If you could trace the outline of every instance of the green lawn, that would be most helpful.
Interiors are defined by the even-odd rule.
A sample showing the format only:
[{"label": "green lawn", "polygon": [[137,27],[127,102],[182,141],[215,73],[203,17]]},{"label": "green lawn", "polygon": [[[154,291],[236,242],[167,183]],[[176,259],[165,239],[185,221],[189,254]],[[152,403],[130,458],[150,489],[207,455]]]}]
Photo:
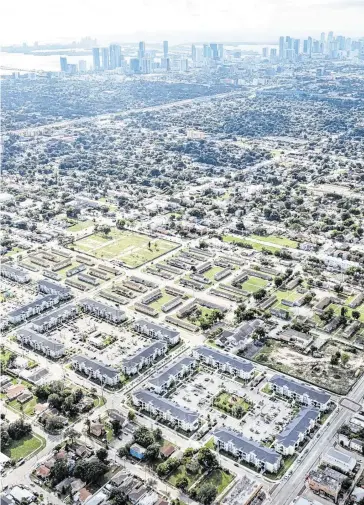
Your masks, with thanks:
[{"label": "green lawn", "polygon": [[4,366],[7,366],[7,364],[12,353],[10,350],[3,348],[2,348],[0,352],[0,361],[2,362]]},{"label": "green lawn", "polygon": [[102,258],[110,260],[116,258],[123,262],[130,267],[137,267],[160,256],[165,253],[175,249],[178,245],[172,242],[166,240],[153,238],[127,230],[120,230],[113,228],[107,237],[99,234],[93,234],[80,240],[76,241],[73,247],[76,251],[86,252],[98,258]]},{"label": "green lawn", "polygon": [[176,471],[171,474],[167,480],[171,485],[176,486],[177,479],[180,477],[185,477],[189,480],[188,489],[193,484],[200,478],[201,474],[201,472],[199,471],[193,474],[187,471],[185,465],[181,465]]},{"label": "green lawn", "polygon": [[165,293],[164,289],[162,289],[162,297],[150,304],[148,305],[151,307],[159,311],[161,311],[161,307],[165,304],[171,300],[172,300],[173,296],[169,295],[170,294]]},{"label": "green lawn", "polygon": [[265,280],[254,276],[250,276],[242,285],[242,289],[249,292],[253,293],[261,289],[266,287],[268,285],[268,281]]},{"label": "green lawn", "polygon": [[207,484],[205,483],[212,484],[216,488],[219,496],[224,490],[234,479],[233,475],[221,469],[214,469],[212,472],[203,478],[201,484]]},{"label": "green lawn", "polygon": [[13,441],[8,447],[2,448],[2,452],[7,456],[13,459],[18,460],[24,458],[28,456],[35,451],[40,450],[45,447],[46,443],[44,438],[37,435],[30,435],[17,441]]},{"label": "green lawn", "polygon": [[282,462],[283,463],[279,471],[275,474],[269,474],[269,477],[275,480],[280,479],[287,471],[291,466],[296,459],[298,454],[294,454],[294,455],[283,457]]},{"label": "green lawn", "polygon": [[34,415],[34,407],[37,405],[38,401],[37,397],[33,397],[32,399],[22,405],[15,399],[8,404],[9,407],[19,412],[23,411],[20,409],[24,408],[23,409],[24,414],[30,416]]},{"label": "green lawn", "polygon": [[223,270],[223,268],[218,266],[214,266],[209,270],[203,273],[204,276],[213,282],[215,281],[214,276],[217,273]]},{"label": "green lawn", "polygon": [[67,271],[72,269],[80,265],[80,263],[75,261],[71,263],[73,264],[66,267],[55,272],[55,273],[59,275],[63,278],[67,278],[67,274],[66,276]]},{"label": "green lawn", "polygon": [[212,436],[205,444],[204,446],[211,450],[215,450],[215,446],[214,439]]},{"label": "green lawn", "polygon": [[67,229],[67,231],[72,232],[78,232],[95,225],[95,224],[93,221],[89,220],[85,221],[80,221],[75,224]]},{"label": "green lawn", "polygon": [[[360,315],[359,321],[364,322],[364,304],[362,304],[357,307],[353,309],[346,307],[348,309],[346,313],[346,317],[351,318],[352,316],[352,311],[357,311],[361,314]],[[333,308],[335,315],[340,315],[342,306],[340,305],[334,304],[330,304],[325,310],[325,311],[329,309],[329,308]]]},{"label": "green lawn", "polygon": [[266,242],[274,244],[285,247],[296,248],[298,247],[298,243],[296,241],[283,237],[279,237],[271,235],[266,236],[252,235],[251,236],[247,238],[249,239],[258,240],[262,242]]},{"label": "green lawn", "polygon": [[253,240],[254,239],[236,237],[231,235],[227,235],[223,237],[223,241],[226,242],[233,242],[231,243],[237,242],[248,245],[248,246],[252,246],[252,248],[258,251],[262,251],[264,249],[268,250],[273,253],[280,250],[280,247],[277,247],[268,245],[264,245]]},{"label": "green lawn", "polygon": [[239,396],[230,394],[226,392],[222,392],[215,397],[213,401],[213,406],[218,409],[234,417],[239,417],[235,413],[234,407],[240,406],[244,411],[239,418],[243,417],[245,413],[250,409],[251,405]]}]

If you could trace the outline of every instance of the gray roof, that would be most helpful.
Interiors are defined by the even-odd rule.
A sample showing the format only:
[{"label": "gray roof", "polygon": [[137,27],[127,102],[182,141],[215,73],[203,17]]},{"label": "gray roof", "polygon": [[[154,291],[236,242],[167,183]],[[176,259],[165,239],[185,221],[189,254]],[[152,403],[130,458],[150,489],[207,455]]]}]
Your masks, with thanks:
[{"label": "gray roof", "polygon": [[29,275],[26,271],[19,268],[16,268],[8,264],[4,263],[1,266],[1,271],[10,273],[14,274],[18,276],[22,276],[26,277]]},{"label": "gray roof", "polygon": [[225,364],[229,364],[232,368],[246,372],[251,372],[254,368],[252,363],[244,359],[227,353],[216,349],[211,348],[207,346],[199,346],[194,349],[199,354],[205,357],[210,357],[220,363]]},{"label": "gray roof", "polygon": [[177,405],[173,402],[157,395],[146,390],[140,390],[134,393],[134,395],[137,399],[146,403],[151,404],[156,407],[159,411],[166,412],[170,412],[172,416],[182,421],[192,423],[196,421],[199,417],[199,413]]},{"label": "gray roof", "polygon": [[258,460],[269,463],[274,464],[280,460],[282,456],[274,450],[270,448],[263,446],[256,442],[248,439],[241,434],[236,432],[231,431],[225,428],[217,429],[213,432],[214,436],[225,443],[231,442],[240,450],[248,454],[253,453],[255,454]]},{"label": "gray roof", "polygon": [[88,305],[90,305],[101,311],[109,312],[110,313],[116,317],[121,317],[125,315],[125,312],[122,310],[96,300],[94,300],[89,298],[85,298],[79,301],[79,305],[82,307]]},{"label": "gray roof", "polygon": [[195,359],[190,357],[184,357],[177,361],[176,363],[165,369],[156,377],[150,380],[150,383],[156,386],[161,386],[166,383],[171,376],[174,377],[186,367],[188,367],[192,364],[195,363]]},{"label": "gray roof", "polygon": [[140,319],[134,322],[135,325],[141,325],[141,326],[145,325],[150,329],[156,331],[154,332],[159,332],[159,331],[171,338],[173,338],[180,335],[181,334],[177,331],[172,329],[170,329],[162,325],[151,322],[145,319]]},{"label": "gray roof", "polygon": [[270,381],[271,383],[276,385],[280,387],[287,386],[290,391],[293,391],[300,395],[306,394],[310,399],[317,402],[322,404],[326,404],[330,400],[331,396],[327,393],[322,390],[317,389],[307,385],[279,375],[274,375]]},{"label": "gray roof", "polygon": [[285,428],[276,438],[276,441],[286,447],[293,445],[298,441],[300,433],[305,433],[309,428],[311,420],[316,420],[319,416],[319,412],[317,409],[303,408],[299,413]]},{"label": "gray roof", "polygon": [[64,349],[64,345],[48,338],[26,327],[25,327],[17,331],[20,336],[24,335],[25,337],[29,337],[31,340],[39,343],[55,351],[59,350]]},{"label": "gray roof", "polygon": [[308,340],[312,339],[312,336],[306,333],[300,332],[290,328],[286,328],[281,334],[282,337],[292,338],[296,338],[304,340]]},{"label": "gray roof", "polygon": [[143,358],[148,358],[154,354],[155,350],[161,349],[165,347],[167,345],[166,343],[157,341],[150,345],[142,349],[133,356],[124,360],[123,361],[123,366],[126,367],[132,367],[136,366],[141,362]]},{"label": "gray roof", "polygon": [[108,367],[97,361],[93,360],[90,359],[82,355],[75,355],[73,356],[72,356],[71,360],[80,363],[84,363],[86,367],[91,369],[95,371],[99,370],[101,374],[106,376],[110,378],[113,378],[120,373],[115,369],[114,368]]},{"label": "gray roof", "polygon": [[42,280],[38,281],[38,286],[40,289],[42,285],[48,289],[55,290],[59,292],[68,293],[70,293],[70,288],[62,285],[58,283],[50,281],[46,279],[40,279]]},{"label": "gray roof", "polygon": [[49,294],[35,300],[21,307],[10,312],[9,315],[11,317],[15,317],[27,311],[28,309],[39,306],[42,302],[47,302],[58,299],[57,295],[55,295]]},{"label": "gray roof", "polygon": [[242,340],[248,337],[253,334],[255,330],[262,325],[262,321],[258,319],[257,319],[244,323],[233,332],[233,337],[237,340]]},{"label": "gray roof", "polygon": [[69,311],[75,310],[75,306],[73,305],[68,304],[53,311],[49,314],[43,316],[36,319],[32,320],[32,324],[41,325],[48,323],[50,321],[55,318],[56,319],[60,316]]},{"label": "gray roof", "polygon": [[352,471],[356,465],[356,459],[351,456],[344,453],[338,450],[333,447],[330,447],[323,456],[323,460],[327,462],[331,462],[331,464],[335,466],[335,463],[344,467]]}]

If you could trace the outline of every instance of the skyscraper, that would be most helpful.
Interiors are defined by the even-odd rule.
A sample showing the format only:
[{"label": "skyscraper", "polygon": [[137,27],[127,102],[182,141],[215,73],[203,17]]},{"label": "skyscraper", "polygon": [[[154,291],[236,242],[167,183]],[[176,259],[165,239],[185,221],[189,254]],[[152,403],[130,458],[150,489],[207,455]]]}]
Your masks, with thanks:
[{"label": "skyscraper", "polygon": [[307,42],[307,54],[308,52],[309,56],[311,56],[313,48],[313,41],[312,37],[308,37]]},{"label": "skyscraper", "polygon": [[144,41],[140,41],[139,44],[138,56],[139,60],[140,60],[145,57],[145,43]]},{"label": "skyscraper", "polygon": [[211,58],[211,48],[208,44],[204,44],[203,47],[203,57],[209,59]]},{"label": "skyscraper", "polygon": [[103,48],[102,49],[102,68],[105,70],[109,69],[109,48],[105,47]]},{"label": "skyscraper", "polygon": [[303,51],[306,55],[308,52],[308,41],[309,40],[305,39],[303,45]]},{"label": "skyscraper", "polygon": [[300,39],[294,39],[293,46],[294,52],[297,58],[300,53]]},{"label": "skyscraper", "polygon": [[285,44],[285,40],[284,36],[281,36],[279,39],[279,57],[281,60],[285,59],[285,48],[286,48]]},{"label": "skyscraper", "polygon": [[223,44],[218,44],[218,51],[219,59],[224,60],[224,48]]},{"label": "skyscraper", "polygon": [[61,72],[66,72],[68,71],[68,67],[67,58],[65,57],[60,57],[60,66]]},{"label": "skyscraper", "polygon": [[192,43],[191,52],[191,57],[193,62],[196,62],[197,56],[196,46],[193,44]]},{"label": "skyscraper", "polygon": [[264,58],[268,58],[269,50],[269,48],[267,47],[263,47],[262,52],[263,59]]},{"label": "skyscraper", "polygon": [[219,59],[218,46],[216,43],[210,43],[210,46],[212,57],[214,60],[218,60]]},{"label": "skyscraper", "polygon": [[101,66],[100,63],[100,49],[98,48],[94,48],[92,49],[93,59],[93,69],[97,71],[98,69],[99,71]]},{"label": "skyscraper", "polygon": [[87,64],[86,60],[79,60],[78,65],[79,72],[86,72],[87,70]]},{"label": "skyscraper", "polygon": [[109,64],[109,68],[112,69],[119,68],[121,65],[122,56],[121,55],[121,46],[116,44],[111,44],[109,50],[110,57]]},{"label": "skyscraper", "polygon": [[135,73],[139,72],[140,70],[140,64],[139,59],[135,58],[131,58],[130,61],[130,70]]},{"label": "skyscraper", "polygon": [[163,52],[164,58],[167,58],[169,53],[168,41],[163,41]]}]

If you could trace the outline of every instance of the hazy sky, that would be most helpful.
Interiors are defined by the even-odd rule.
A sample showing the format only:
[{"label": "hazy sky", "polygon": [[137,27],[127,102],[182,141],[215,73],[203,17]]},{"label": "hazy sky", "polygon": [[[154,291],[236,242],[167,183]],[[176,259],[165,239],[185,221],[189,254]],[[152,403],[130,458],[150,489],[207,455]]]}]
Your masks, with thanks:
[{"label": "hazy sky", "polygon": [[5,0],[0,10],[1,23],[0,36],[1,43],[40,42],[79,38],[87,35],[96,36],[101,42],[118,41],[132,41],[142,39],[153,41],[168,38],[171,42],[176,41],[180,42],[201,41],[206,37],[217,40],[238,40],[242,41],[257,40],[268,41],[280,34],[290,34],[294,36],[318,35],[322,31],[335,31],[345,35],[364,36],[364,0],[154,0]]}]

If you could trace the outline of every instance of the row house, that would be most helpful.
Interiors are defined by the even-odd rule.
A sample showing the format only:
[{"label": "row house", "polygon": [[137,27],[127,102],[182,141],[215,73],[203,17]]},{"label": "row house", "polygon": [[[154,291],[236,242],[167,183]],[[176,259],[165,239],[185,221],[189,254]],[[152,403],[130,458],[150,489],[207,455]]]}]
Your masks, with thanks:
[{"label": "row house", "polygon": [[282,455],[278,453],[274,450],[265,446],[261,445],[257,442],[249,439],[239,433],[225,428],[217,429],[213,432],[214,442],[218,448],[232,454],[239,459],[255,466],[260,471],[266,471],[272,473],[277,473],[281,465],[282,459]]},{"label": "row house", "polygon": [[102,384],[106,384],[110,386],[114,386],[118,384],[120,380],[120,376],[119,371],[113,368],[108,367],[97,361],[93,360],[81,355],[76,355],[71,357],[71,363],[74,369],[82,372],[90,378],[98,380]]},{"label": "row house", "polygon": [[71,298],[71,289],[58,283],[51,281],[47,279],[43,279],[38,282],[38,291],[45,294],[49,294],[56,295],[62,300],[66,300]]},{"label": "row house", "polygon": [[71,304],[69,304],[54,311],[50,314],[32,320],[31,325],[34,330],[42,333],[55,327],[59,325],[72,318],[76,317],[77,313],[77,310],[75,306]]},{"label": "row house", "polygon": [[180,333],[177,331],[166,327],[166,326],[154,323],[149,321],[145,319],[139,319],[134,322],[134,330],[147,336],[156,339],[166,341],[170,345],[174,345],[178,343],[180,339]]},{"label": "row house", "polygon": [[99,317],[113,323],[119,323],[125,321],[127,317],[124,311],[113,307],[101,302],[87,298],[86,298],[79,301],[78,303],[81,308],[83,312],[89,313],[97,317]]},{"label": "row house", "polygon": [[178,380],[190,374],[195,369],[197,364],[196,359],[189,357],[183,357],[175,363],[162,371],[159,375],[149,380],[148,387],[158,394],[160,394],[165,391],[173,384]]},{"label": "row house", "polygon": [[37,351],[41,352],[47,356],[56,359],[61,357],[65,354],[65,349],[64,345],[60,343],[46,337],[28,328],[24,328],[19,330],[17,334],[17,340],[23,344],[31,347]]},{"label": "row house", "polygon": [[30,277],[29,273],[22,269],[14,267],[10,265],[3,263],[1,266],[1,272],[0,270],[1,276],[2,276],[16,282],[24,284],[30,281]]},{"label": "row house", "polygon": [[317,408],[321,411],[327,411],[332,397],[324,391],[288,378],[278,375],[274,375],[270,380],[269,384],[273,392],[280,394],[280,395],[298,402],[305,405]]},{"label": "row house", "polygon": [[161,356],[165,355],[168,349],[167,342],[159,341],[155,342],[149,346],[142,349],[136,354],[130,358],[123,361],[122,368],[123,373],[130,376],[135,374],[139,372],[143,368],[149,366],[154,362]]},{"label": "row house", "polygon": [[205,346],[198,346],[193,351],[193,356],[208,365],[212,366],[230,374],[235,375],[244,380],[249,380],[253,378],[255,369],[251,362],[239,357]]},{"label": "row house", "polygon": [[33,316],[41,313],[58,304],[59,300],[58,296],[54,295],[46,295],[43,297],[35,300],[21,307],[10,312],[8,316],[9,321],[13,324],[17,324],[23,322],[27,320]]},{"label": "row house", "polygon": [[146,390],[139,390],[134,393],[132,398],[135,406],[150,413],[155,417],[159,416],[164,420],[178,427],[187,432],[198,430],[199,424],[199,414],[196,412],[180,406],[169,400]]},{"label": "row house", "polygon": [[293,455],[301,444],[312,430],[314,429],[320,417],[320,413],[318,409],[307,408],[303,408],[298,414],[285,428],[281,433],[276,436],[275,444],[274,446],[276,451],[285,455]]}]

